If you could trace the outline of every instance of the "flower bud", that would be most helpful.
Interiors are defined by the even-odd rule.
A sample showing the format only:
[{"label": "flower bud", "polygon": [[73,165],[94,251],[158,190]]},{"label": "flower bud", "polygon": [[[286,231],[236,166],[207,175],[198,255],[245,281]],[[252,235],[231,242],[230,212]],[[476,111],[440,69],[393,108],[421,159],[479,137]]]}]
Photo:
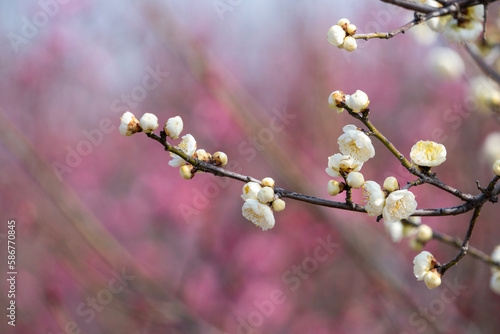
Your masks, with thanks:
[{"label": "flower bud", "polygon": [[198,159],[206,162],[210,160],[211,156],[209,153],[208,153],[203,149],[197,149],[195,153],[195,157]]},{"label": "flower bud", "polygon": [[334,25],[328,30],[327,35],[327,40],[330,44],[338,47],[339,46],[344,42],[344,39],[346,35],[346,33],[343,28],[337,25]]},{"label": "flower bud", "polygon": [[431,240],[433,236],[433,232],[431,228],[428,225],[424,224],[423,224],[418,227],[417,236],[417,238],[420,243],[424,244]]},{"label": "flower bud", "polygon": [[228,159],[227,155],[223,152],[218,151],[213,154],[213,159],[218,166],[224,166],[227,164],[228,160]]},{"label": "flower bud", "polygon": [[500,294],[500,271],[493,273],[490,280],[490,287],[495,293]]},{"label": "flower bud", "polygon": [[344,183],[340,183],[340,182],[334,180],[330,180],[328,183],[327,190],[330,196],[335,196],[341,192],[342,192],[344,187]]},{"label": "flower bud", "polygon": [[495,161],[495,162],[493,166],[493,172],[498,176],[500,176],[500,160],[499,160]]},{"label": "flower bud", "polygon": [[128,111],[124,113],[120,119],[121,121],[119,128],[120,134],[124,136],[130,136],[135,133],[139,132],[142,130],[138,120],[136,118],[131,112]]},{"label": "flower bud", "polygon": [[181,117],[179,116],[174,116],[176,117],[169,118],[167,122],[165,123],[164,130],[167,136],[171,137],[173,139],[178,139],[183,129],[183,122]]},{"label": "flower bud", "polygon": [[347,27],[350,23],[350,22],[347,18],[344,18],[340,19],[337,23],[337,25],[343,28],[344,29],[348,28]]},{"label": "flower bud", "polygon": [[360,90],[357,90],[355,93],[346,97],[346,104],[349,108],[353,109],[351,110],[356,113],[365,110],[368,106],[370,102],[368,98],[367,94]]},{"label": "flower bud", "polygon": [[436,269],[435,270],[429,271],[424,277],[424,282],[428,289],[433,289],[437,287],[441,284],[441,274],[437,273]]},{"label": "flower bud", "polygon": [[352,188],[357,189],[361,187],[364,183],[365,182],[364,179],[363,175],[359,172],[353,172],[349,173],[346,179],[348,185]]},{"label": "flower bud", "polygon": [[264,187],[258,192],[257,196],[258,200],[262,203],[266,203],[271,202],[274,198],[274,191],[272,188],[268,187]]},{"label": "flower bud", "polygon": [[269,187],[273,188],[275,186],[275,182],[271,177],[267,177],[263,179],[262,180],[261,182],[263,187]]},{"label": "flower bud", "polygon": [[400,188],[399,184],[396,178],[391,176],[392,177],[387,177],[383,185],[384,190],[389,191],[387,192],[392,192],[400,189]]},{"label": "flower bud", "polygon": [[343,48],[349,52],[353,52],[357,47],[357,43],[355,39],[353,37],[349,36],[347,36],[346,38],[345,36],[344,42],[342,45]]},{"label": "flower bud", "polygon": [[184,165],[179,168],[180,174],[184,179],[189,180],[193,178],[194,176],[194,174],[192,172],[193,165]]},{"label": "flower bud", "polygon": [[272,206],[274,210],[274,211],[279,212],[284,210],[286,205],[286,204],[284,200],[278,198],[272,202]]},{"label": "flower bud", "polygon": [[356,32],[357,27],[353,24],[349,24],[346,28],[346,33],[351,36],[355,34]]},{"label": "flower bud", "polygon": [[145,113],[141,118],[140,121],[140,125],[143,130],[145,133],[149,133],[157,129],[159,125],[158,122],[158,118],[153,114],[149,113]]},{"label": "flower bud", "polygon": [[258,192],[263,188],[256,182],[249,182],[244,185],[242,189],[242,193],[241,197],[245,200],[252,199],[257,199],[257,196]]},{"label": "flower bud", "polygon": [[329,106],[332,109],[336,109],[338,113],[342,112],[344,109],[341,102],[345,102],[346,98],[346,95],[341,91],[338,90],[331,93],[328,100]]},{"label": "flower bud", "polygon": [[416,239],[410,239],[409,244],[410,248],[415,251],[418,252],[420,252],[423,248],[424,245]]}]

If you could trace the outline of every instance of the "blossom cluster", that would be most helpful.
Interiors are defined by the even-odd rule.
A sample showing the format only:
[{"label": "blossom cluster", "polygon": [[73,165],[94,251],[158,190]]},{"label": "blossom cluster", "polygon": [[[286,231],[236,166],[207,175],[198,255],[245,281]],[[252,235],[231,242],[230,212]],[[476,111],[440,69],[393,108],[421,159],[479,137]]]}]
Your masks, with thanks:
[{"label": "blossom cluster", "polygon": [[[396,222],[408,218],[415,212],[417,205],[414,194],[408,190],[399,188],[397,180],[393,177],[387,178],[384,184],[384,191],[376,181],[365,181],[364,177],[360,171],[364,163],[375,156],[375,150],[368,135],[354,125],[348,125],[343,128],[344,133],[338,138],[340,152],[329,157],[326,172],[330,177],[340,177],[344,178],[345,183],[334,180],[329,180],[327,188],[329,194],[334,196],[342,192],[347,187],[355,189],[362,188],[366,210],[370,216],[377,216],[382,215],[386,222]],[[345,100],[346,105],[351,104],[349,108],[358,112],[366,108],[369,102],[368,98],[364,92],[358,90],[354,95],[348,97],[340,91],[336,91],[330,94],[329,105],[339,108]],[[432,155],[425,160],[419,149],[414,149],[415,157],[421,158],[418,163],[432,161],[436,160]]]},{"label": "blossom cluster", "polygon": [[413,262],[414,266],[413,270],[414,274],[418,281],[423,281],[430,290],[437,287],[441,284],[441,273],[438,272],[439,264],[431,253],[427,251],[423,251],[414,258]]},{"label": "blossom cluster", "polygon": [[353,37],[355,34],[357,29],[355,25],[351,24],[347,18],[343,18],[338,21],[336,25],[332,26],[327,33],[327,39],[329,43],[340,48],[342,48],[350,52],[354,51],[357,47],[357,43],[355,38]]},{"label": "blossom cluster", "polygon": [[[119,130],[122,135],[129,136],[139,132],[151,133],[159,127],[158,119],[154,114],[146,113],[138,120],[131,112],[127,111],[122,115]],[[218,151],[213,154],[208,153],[203,149],[197,149],[197,143],[195,139],[190,133],[182,137],[178,149],[188,157],[193,158],[219,166],[223,166],[227,164],[228,160],[227,155],[223,152]],[[185,179],[192,179],[196,173],[196,169],[182,157],[170,151],[171,160],[168,164],[173,167],[179,167],[180,175]],[[172,139],[178,139],[183,129],[183,120],[179,115],[168,119],[163,128],[164,134]]]},{"label": "blossom cluster", "polygon": [[[476,40],[481,34],[483,30],[484,16],[484,5],[477,5],[463,9],[459,14],[454,17],[451,15],[447,15],[439,17],[434,17],[427,21],[427,25],[434,31],[443,33],[448,40],[455,42],[470,42]],[[442,7],[443,5],[437,1],[433,0],[420,0],[420,2],[433,7]]]},{"label": "blossom cluster", "polygon": [[275,218],[274,220],[273,210],[277,212],[285,210],[285,203],[282,199],[277,197],[274,191],[275,182],[271,177],[267,177],[262,180],[260,184],[256,182],[248,182],[243,187],[241,196],[245,202],[242,208],[242,213],[244,217],[252,222],[257,226],[261,227],[263,231],[273,228],[275,224]]}]

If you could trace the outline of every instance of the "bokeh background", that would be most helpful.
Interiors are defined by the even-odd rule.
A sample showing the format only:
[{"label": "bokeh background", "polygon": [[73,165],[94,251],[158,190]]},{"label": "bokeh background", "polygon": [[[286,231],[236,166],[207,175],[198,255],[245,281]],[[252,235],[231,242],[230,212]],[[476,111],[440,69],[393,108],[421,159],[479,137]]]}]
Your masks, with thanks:
[{"label": "bokeh background", "polygon": [[[198,173],[192,181],[183,180],[160,145],[140,133],[128,138],[118,135],[119,116],[128,109],[138,117],[147,112],[156,114],[161,123],[178,114],[184,119],[184,133],[191,133],[207,152],[225,151],[232,163],[228,168],[257,178],[272,177],[284,188],[326,198],[327,157],[339,151],[336,142],[346,124],[359,124],[346,113],[337,114],[328,108],[327,97],[337,88],[349,94],[360,88],[371,97],[371,120],[405,155],[420,138],[443,142],[449,152],[446,163],[435,170],[444,181],[476,195],[475,179],[485,185],[491,178],[491,165],[480,152],[485,138],[500,127],[494,114],[470,109],[468,82],[481,72],[458,45],[453,45],[467,64],[466,74],[458,80],[442,80],[427,64],[431,47],[448,44],[438,37],[423,44],[411,32],[389,40],[358,41],[358,51],[349,54],[326,43],[326,32],[340,17],[349,17],[361,33],[394,29],[411,19],[411,14],[377,1],[329,1],[295,2],[280,0],[162,1],[30,0],[0,2],[0,209],[2,220],[0,227],[1,278],[7,275],[6,222],[14,218],[17,224],[16,327],[7,326],[7,281],[1,279],[2,333],[457,333],[498,333],[500,297],[489,290],[490,268],[468,256],[447,274],[441,287],[431,291],[412,274],[414,252],[405,240],[393,245],[382,223],[357,213],[327,209],[288,200],[286,210],[276,214],[276,228],[263,232],[241,216],[241,183]],[[470,244],[488,253],[500,242],[499,205],[485,205]],[[366,179],[381,182],[392,174],[403,184],[411,179],[379,142],[374,143],[377,155],[362,167]],[[470,214],[455,217],[426,218],[422,221],[439,231],[463,238]],[[420,209],[461,204],[454,198],[428,186],[415,189]],[[455,256],[457,249],[432,241],[425,247],[443,263]],[[493,8],[491,24],[495,25],[496,12]]]}]

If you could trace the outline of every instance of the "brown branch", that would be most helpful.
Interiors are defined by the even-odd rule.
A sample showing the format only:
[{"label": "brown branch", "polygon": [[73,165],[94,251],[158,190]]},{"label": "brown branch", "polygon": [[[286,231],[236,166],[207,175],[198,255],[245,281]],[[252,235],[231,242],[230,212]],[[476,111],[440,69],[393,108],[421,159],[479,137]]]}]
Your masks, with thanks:
[{"label": "brown branch", "polygon": [[369,109],[367,109],[361,113],[354,113],[347,105],[343,104],[344,108],[348,111],[350,115],[359,120],[371,130],[370,134],[378,139],[401,163],[410,173],[418,177],[421,182],[430,184],[447,192],[467,202],[473,200],[474,196],[470,194],[465,194],[457,189],[446,184],[437,178],[435,174],[432,175],[424,173],[420,171],[412,165],[410,161],[406,159],[402,153],[373,125],[369,119]]},{"label": "brown branch", "polygon": [[481,204],[480,206],[476,207],[474,211],[473,215],[470,221],[469,226],[463,241],[460,248],[459,252],[456,257],[447,263],[439,267],[439,271],[442,276],[450,268],[458,263],[467,253],[469,249],[469,243],[471,236],[478,217],[479,217],[482,206]]},{"label": "brown branch", "polygon": [[[458,249],[461,249],[463,242],[460,238],[451,236],[447,234],[437,231],[433,229],[433,233],[432,238],[446,244]],[[500,262],[494,262],[489,255],[478,249],[474,247],[469,246],[467,254],[473,257],[486,263],[486,264],[500,268]],[[409,220],[404,220],[404,223],[416,227],[420,225],[419,223],[415,223]]]},{"label": "brown branch", "polygon": [[416,12],[413,20],[401,27],[392,31],[383,33],[378,32],[365,34],[360,34],[353,36],[354,38],[367,40],[372,38],[389,39],[401,33],[404,33],[414,26],[429,20],[433,18],[448,15],[458,14],[462,9],[480,4],[486,5],[492,2],[499,1],[497,0],[467,0],[449,1],[442,7],[433,7],[421,4],[400,0],[381,0],[382,2],[394,4],[403,8],[413,10]]},{"label": "brown branch", "polygon": [[[165,150],[177,154],[187,162],[197,168],[197,170],[206,172],[221,177],[228,177],[245,183],[252,181],[260,184],[260,180],[253,177],[233,172],[227,170],[204,161],[199,160],[188,156],[183,152],[177,148],[171,145],[166,141],[166,137],[163,130],[159,136],[153,133],[148,133],[147,136],[163,145]],[[276,186],[274,190],[279,197],[288,198],[316,205],[350,211],[366,213],[364,207],[358,204],[332,201],[283,189]],[[481,194],[474,196],[466,203],[458,206],[452,207],[433,209],[420,209],[416,210],[413,216],[446,216],[462,214],[482,205],[492,197],[482,192]],[[491,189],[492,196],[500,194],[500,183]]]},{"label": "brown branch", "polygon": [[500,85],[500,74],[489,65],[488,65],[484,59],[477,51],[472,49],[469,45],[465,44],[465,48],[471,57],[485,75],[489,77],[493,80],[498,84]]}]

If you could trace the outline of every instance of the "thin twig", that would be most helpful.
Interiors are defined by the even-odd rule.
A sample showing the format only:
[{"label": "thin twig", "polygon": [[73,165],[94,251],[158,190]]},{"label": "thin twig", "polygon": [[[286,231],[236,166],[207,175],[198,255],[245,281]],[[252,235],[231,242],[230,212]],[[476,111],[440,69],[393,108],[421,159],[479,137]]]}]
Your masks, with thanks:
[{"label": "thin twig", "polygon": [[385,39],[389,39],[401,33],[404,33],[414,26],[436,17],[459,13],[464,8],[470,7],[479,4],[487,4],[499,0],[485,0],[481,1],[477,0],[466,0],[450,1],[441,7],[433,7],[421,4],[399,0],[380,0],[383,2],[389,3],[400,6],[400,7],[416,11],[414,19],[400,28],[388,32],[382,33],[377,32],[365,34],[354,35],[353,38],[366,40],[374,38]]},{"label": "thin twig", "polygon": [[412,2],[401,0],[380,0],[383,2],[393,4],[403,8],[423,13],[432,13],[437,8],[423,4]]},{"label": "thin twig", "polygon": [[[463,242],[460,238],[451,236],[447,234],[437,231],[434,228],[432,231],[433,233],[432,238],[446,244],[458,249],[461,249]],[[478,249],[472,246],[469,246],[467,254],[473,257],[486,263],[486,264],[500,268],[500,262],[494,262],[489,255]],[[420,226],[420,223],[416,223],[409,220],[404,220],[404,223],[416,227]]]},{"label": "thin twig", "polygon": [[482,205],[476,207],[474,211],[473,215],[470,221],[469,226],[460,248],[459,252],[456,257],[447,263],[439,267],[439,272],[443,275],[450,268],[458,263],[467,253],[469,249],[469,242],[475,225],[478,217],[479,217],[482,206]]},{"label": "thin twig", "polygon": [[500,74],[494,69],[489,65],[486,62],[482,56],[477,52],[477,48],[474,50],[467,44],[466,43],[465,48],[471,57],[475,62],[481,70],[486,75],[496,82],[496,83],[500,85]]}]

